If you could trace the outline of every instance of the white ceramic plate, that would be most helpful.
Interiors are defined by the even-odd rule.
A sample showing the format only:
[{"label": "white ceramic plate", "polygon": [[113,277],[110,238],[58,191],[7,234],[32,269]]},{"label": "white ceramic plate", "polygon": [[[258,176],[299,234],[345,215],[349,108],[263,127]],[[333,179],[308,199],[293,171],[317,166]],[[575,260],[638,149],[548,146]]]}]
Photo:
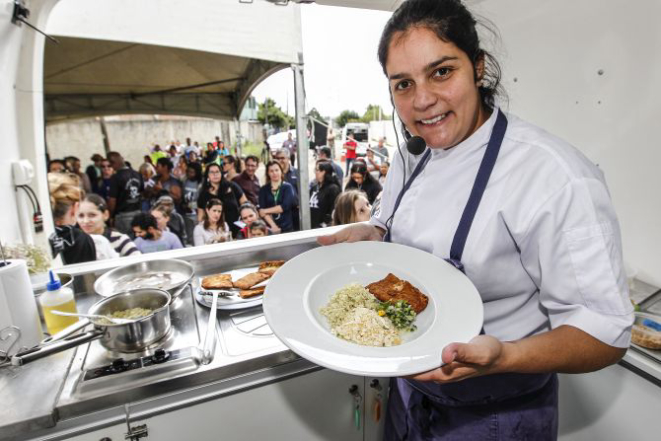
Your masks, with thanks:
[{"label": "white ceramic plate", "polygon": [[[222,310],[235,310],[249,308],[261,305],[262,303],[263,295],[256,296],[246,299],[241,298],[237,293],[241,290],[235,289],[231,289],[230,291],[236,292],[236,295],[229,297],[218,297],[217,305],[217,309]],[[259,267],[247,267],[226,272],[232,275],[232,280],[235,281],[246,275],[257,271]],[[195,297],[198,302],[207,307],[211,307],[212,296],[204,296],[200,294],[200,290],[195,290]],[[266,285],[269,281],[268,280],[254,286],[258,287]],[[202,290],[208,292],[212,292],[215,290]],[[199,284],[201,286],[202,277]]]},{"label": "white ceramic plate", "polygon": [[[267,321],[276,336],[295,353],[321,366],[350,374],[368,376],[403,376],[427,371],[441,366],[441,349],[451,342],[466,342],[480,333],[483,321],[483,306],[478,291],[466,276],[447,262],[431,254],[403,245],[379,242],[359,242],[316,248],[304,253],[289,261],[272,277],[266,289],[263,307]],[[429,297],[428,307],[416,317],[417,331],[403,334],[403,344],[390,347],[368,347],[349,342],[332,335],[328,323],[319,311],[337,290],[353,282],[364,285],[382,279],[390,272],[410,282]]]}]

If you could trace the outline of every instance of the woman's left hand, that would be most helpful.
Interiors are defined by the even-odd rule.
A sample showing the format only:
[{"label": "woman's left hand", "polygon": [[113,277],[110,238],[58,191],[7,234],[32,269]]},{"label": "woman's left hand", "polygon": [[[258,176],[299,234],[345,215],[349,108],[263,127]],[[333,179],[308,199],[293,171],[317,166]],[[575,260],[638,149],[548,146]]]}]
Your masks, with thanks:
[{"label": "woman's left hand", "polygon": [[451,343],[442,350],[442,361],[445,366],[411,377],[415,380],[424,381],[434,381],[440,383],[447,383],[460,381],[469,378],[498,372],[502,372],[502,364],[504,359],[505,345],[493,336],[485,335],[479,335],[467,343]]}]

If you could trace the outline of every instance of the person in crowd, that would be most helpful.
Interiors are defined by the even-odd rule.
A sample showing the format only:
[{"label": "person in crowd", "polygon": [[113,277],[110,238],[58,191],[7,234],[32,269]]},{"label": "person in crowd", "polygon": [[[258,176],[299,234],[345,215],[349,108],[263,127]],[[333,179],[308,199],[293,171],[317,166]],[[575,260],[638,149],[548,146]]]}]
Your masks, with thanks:
[{"label": "person in crowd", "polygon": [[333,167],[335,175],[340,183],[342,183],[344,179],[344,172],[341,166],[333,161],[331,154],[331,148],[328,146],[321,146],[318,151],[318,155],[319,159],[327,160],[330,161]]},{"label": "person in crowd", "polygon": [[187,171],[188,165],[186,157],[182,154],[178,159],[176,166],[172,171],[172,176],[178,180],[182,182],[186,179],[187,175]]},{"label": "person in crowd", "polygon": [[266,223],[261,220],[255,220],[249,228],[250,236],[251,238],[260,237],[266,236],[270,234],[269,230]]},{"label": "person in crowd", "polygon": [[219,148],[221,143],[220,138],[219,136],[215,136],[215,141],[211,144],[217,149]]},{"label": "person in crowd", "polygon": [[224,141],[218,141],[218,145],[217,150],[218,148],[218,154],[221,160],[226,156],[230,155],[230,151],[228,147],[225,145]]},{"label": "person in crowd", "polygon": [[345,190],[354,189],[361,190],[367,194],[369,203],[373,204],[380,192],[382,191],[382,187],[379,183],[368,171],[366,164],[361,161],[352,164],[350,177],[348,182],[345,187]]},{"label": "person in crowd", "polygon": [[86,262],[109,258],[113,258],[118,256],[106,238],[99,235],[90,235],[80,229],[76,223],[80,202],[83,196],[78,176],[71,173],[52,173],[48,175],[51,204],[55,229],[54,233],[48,238],[53,257],[60,255],[64,264],[70,264]]},{"label": "person in crowd", "polygon": [[178,166],[179,159],[181,155],[180,155],[177,147],[173,144],[172,143],[168,149],[168,158],[171,162],[173,167],[172,168],[170,172],[172,173],[172,172],[177,164]]},{"label": "person in crowd", "polygon": [[91,185],[91,192],[98,194],[101,182],[101,164],[104,158],[100,154],[96,153],[89,159],[93,162],[86,169],[85,173],[87,175]]},{"label": "person in crowd", "polygon": [[145,162],[139,168],[139,172],[143,178],[144,186],[144,196],[141,200],[141,208],[142,212],[148,212],[151,208],[152,204],[152,200],[147,196],[153,191],[153,187],[155,184],[155,180],[156,172],[154,167],[149,163]]},{"label": "person in crowd", "polygon": [[288,132],[287,136],[287,140],[284,141],[282,145],[282,149],[286,151],[288,157],[292,167],[295,165],[296,161],[295,162],[297,147],[297,142],[293,138],[292,132]]},{"label": "person in crowd", "polygon": [[173,164],[169,158],[161,158],[157,161],[156,168],[157,176],[155,180],[155,184],[147,194],[153,199],[158,199],[160,196],[167,195],[171,196],[175,203],[175,205],[179,205],[182,200],[182,191],[181,182],[172,176],[171,172],[173,168]]},{"label": "person in crowd", "polygon": [[82,173],[81,168],[81,163],[80,159],[74,156],[69,156],[65,159],[65,163],[67,166],[68,171],[78,176],[81,184],[81,188],[86,194],[91,193],[92,189],[90,180],[86,173]]},{"label": "person in crowd", "polygon": [[190,154],[193,152],[197,153],[199,152],[198,147],[196,142],[194,146],[192,142],[191,143],[191,138],[187,137],[186,140],[186,144],[184,148],[184,155],[187,161],[190,161]]},{"label": "person in crowd", "polygon": [[121,154],[117,152],[109,152],[107,158],[115,172],[110,179],[110,185],[108,197],[108,206],[111,216],[114,220],[114,228],[118,231],[124,234],[129,234],[131,230],[131,221],[135,215],[141,211],[141,196],[144,189],[144,182],[141,174],[127,166]]},{"label": "person in crowd", "polygon": [[380,166],[381,162],[380,158],[375,155],[374,151],[370,148],[368,148],[366,154],[365,161],[364,161],[367,167],[368,172],[377,180],[378,180],[380,173]]},{"label": "person in crowd", "polygon": [[204,164],[218,163],[218,152],[216,148],[213,143],[207,143],[207,148],[204,154],[203,160]]},{"label": "person in crowd", "polygon": [[194,245],[198,246],[225,242],[232,240],[232,234],[225,220],[222,202],[216,198],[211,198],[206,204],[204,218],[194,229]]},{"label": "person in crowd", "polygon": [[386,146],[385,145],[385,137],[380,137],[378,141],[378,145],[372,148],[377,155],[377,156],[381,161],[381,162],[389,160],[389,152]]},{"label": "person in crowd", "polygon": [[237,236],[238,239],[250,238],[250,225],[254,222],[260,219],[259,212],[257,208],[253,203],[248,202],[241,205],[240,210],[240,219],[244,226],[242,227]]},{"label": "person in crowd", "polygon": [[356,154],[357,144],[354,138],[353,133],[348,133],[346,142],[342,145],[345,150],[346,170],[345,172],[348,176],[352,164],[355,160],[357,156]]},{"label": "person in crowd", "polygon": [[143,158],[143,162],[144,164],[148,164],[152,166],[153,167],[154,165],[152,161],[151,156],[147,155],[144,155]]},{"label": "person in crowd", "polygon": [[381,184],[382,188],[385,184],[390,165],[389,161],[385,161],[381,163],[379,170],[379,175],[378,182]]},{"label": "person in crowd", "polygon": [[61,173],[66,171],[66,167],[64,161],[59,159],[54,159],[49,161],[48,166],[48,173]]},{"label": "person in crowd", "polygon": [[108,202],[110,191],[110,186],[111,178],[115,172],[113,167],[111,163],[107,159],[103,159],[101,163],[101,180],[99,189],[97,194],[98,194]]},{"label": "person in crowd", "polygon": [[110,216],[106,201],[100,196],[96,194],[88,194],[80,204],[79,210],[77,216],[78,224],[83,231],[90,235],[102,235],[107,239],[114,250],[121,257],[140,254],[140,252],[132,241],[129,236],[118,232],[109,228],[107,222]]},{"label": "person in crowd", "polygon": [[337,197],[333,214],[333,225],[342,225],[368,221],[370,217],[371,206],[366,195],[363,191],[353,189],[343,192]]},{"label": "person in crowd", "polygon": [[281,150],[274,155],[274,159],[281,165],[284,174],[283,177],[284,181],[292,185],[293,190],[296,197],[295,204],[292,209],[292,218],[294,231],[300,231],[300,219],[299,214],[300,210],[298,196],[299,187],[298,186],[299,174],[297,169],[291,165],[290,156],[286,155],[286,150]]},{"label": "person in crowd", "polygon": [[157,222],[153,215],[148,213],[138,213],[132,220],[131,225],[136,238],[134,242],[139,251],[144,254],[183,248],[182,243],[176,235],[168,231],[162,231],[158,229]]},{"label": "person in crowd", "polygon": [[318,228],[330,226],[332,222],[332,214],[337,196],[342,192],[340,183],[335,175],[332,163],[328,160],[318,160],[315,169],[315,177],[316,183],[311,190],[310,195],[310,206],[311,224],[312,228]]},{"label": "person in crowd", "polygon": [[191,151],[189,155],[189,165],[194,163],[199,164],[200,162],[199,154],[195,151]]},{"label": "person in crowd", "polygon": [[162,158],[167,158],[168,156],[161,148],[159,144],[155,144],[150,155],[151,162],[152,164],[156,164],[159,159]]},{"label": "person in crowd", "polygon": [[281,164],[276,161],[269,161],[266,166],[266,184],[260,188],[259,197],[259,214],[267,223],[273,233],[288,232],[294,231],[293,214],[294,207],[297,202],[297,198],[293,188],[289,183],[283,180],[284,173]]},{"label": "person in crowd", "polygon": [[258,198],[260,183],[258,178],[256,175],[256,171],[259,165],[259,160],[256,156],[250,155],[245,160],[245,168],[243,172],[232,179],[232,181],[238,184],[242,189],[247,198],[252,204],[256,205],[259,203]]},{"label": "person in crowd", "polygon": [[329,126],[327,134],[327,145],[331,153],[329,157],[329,159],[333,160],[333,153],[332,153],[335,147],[335,132],[333,128]]},{"label": "person in crowd", "polygon": [[248,201],[239,185],[223,178],[219,164],[210,164],[206,167],[203,181],[200,190],[197,203],[198,222],[202,222],[204,218],[204,208],[210,199],[216,198],[221,200],[226,221],[231,229],[233,238],[237,237],[240,227],[234,223],[239,220],[239,206]]},{"label": "person in crowd", "polygon": [[[202,168],[200,164],[195,162],[190,162],[187,171],[187,176],[183,184],[183,190],[184,194],[181,209],[185,224],[187,235],[190,241],[193,236],[193,231],[198,222],[197,217],[197,204],[199,191],[202,180]],[[190,155],[193,156],[194,152]]]},{"label": "person in crowd", "polygon": [[225,176],[228,181],[232,181],[238,176],[241,171],[241,165],[240,160],[232,155],[228,155],[223,158],[222,166],[222,170]]},{"label": "person in crowd", "polygon": [[187,236],[186,226],[184,218],[177,212],[172,198],[167,195],[162,195],[155,203],[152,210],[152,214],[159,220],[158,216],[154,213],[154,209],[160,211],[166,219],[164,224],[159,223],[159,227],[160,229],[169,231],[177,235],[183,245],[189,244],[189,239],[192,245],[192,237]]},{"label": "person in crowd", "polygon": [[428,147],[417,159],[420,169],[403,187],[404,165],[416,159],[403,149],[404,159],[395,154],[379,212],[366,224],[354,225],[319,241],[323,244],[365,240],[393,242],[415,247],[448,261],[470,279],[483,300],[484,318],[482,332],[466,343],[451,343],[441,349],[437,368],[411,377],[394,379],[391,384],[384,440],[515,439],[556,440],[558,433],[558,372],[573,373],[593,372],[618,362],[628,349],[634,317],[623,264],[621,233],[602,171],[572,145],[498,107],[501,72],[496,59],[482,48],[474,17],[460,0],[406,0],[390,17],[379,42],[378,57],[389,84],[395,110],[410,135],[422,137]]}]

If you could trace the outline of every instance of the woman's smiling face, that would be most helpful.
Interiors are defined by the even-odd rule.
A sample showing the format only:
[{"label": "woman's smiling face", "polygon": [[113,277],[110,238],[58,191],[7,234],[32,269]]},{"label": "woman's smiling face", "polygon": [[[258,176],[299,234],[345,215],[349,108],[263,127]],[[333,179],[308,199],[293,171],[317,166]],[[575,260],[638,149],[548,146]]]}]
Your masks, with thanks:
[{"label": "woman's smiling face", "polygon": [[[409,131],[414,135],[421,136],[430,147],[447,149],[455,146],[467,138],[481,126],[488,116],[482,107],[473,65],[466,54],[453,43],[443,41],[429,28],[417,26],[403,32],[395,33],[389,45],[386,70],[394,103],[400,117]],[[481,76],[481,63],[477,64],[477,77]]]},{"label": "woman's smiling face", "polygon": [[80,203],[77,219],[79,225],[84,232],[88,234],[102,234],[105,227],[105,221],[107,217],[99,209],[95,204],[87,201],[84,201]]}]

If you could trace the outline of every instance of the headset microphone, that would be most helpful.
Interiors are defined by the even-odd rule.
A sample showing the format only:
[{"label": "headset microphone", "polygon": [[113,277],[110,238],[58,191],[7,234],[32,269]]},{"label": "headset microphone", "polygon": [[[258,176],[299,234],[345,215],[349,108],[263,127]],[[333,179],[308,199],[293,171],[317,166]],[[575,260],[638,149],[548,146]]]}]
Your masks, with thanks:
[{"label": "headset microphone", "polygon": [[406,145],[408,152],[416,156],[422,154],[426,147],[426,143],[422,137],[418,136],[414,136],[407,140]]}]

